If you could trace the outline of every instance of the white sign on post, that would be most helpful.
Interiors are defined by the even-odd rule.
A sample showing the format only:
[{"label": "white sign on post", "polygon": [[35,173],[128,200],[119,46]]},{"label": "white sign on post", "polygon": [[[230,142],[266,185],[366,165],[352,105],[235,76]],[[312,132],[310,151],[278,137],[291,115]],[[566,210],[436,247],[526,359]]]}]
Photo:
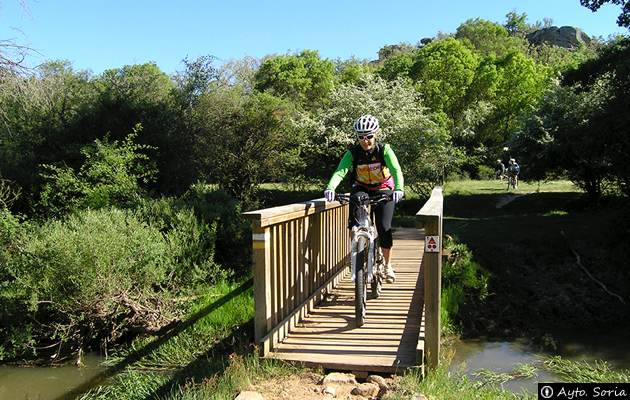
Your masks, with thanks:
[{"label": "white sign on post", "polygon": [[425,252],[439,252],[440,246],[439,236],[426,236],[425,239]]}]

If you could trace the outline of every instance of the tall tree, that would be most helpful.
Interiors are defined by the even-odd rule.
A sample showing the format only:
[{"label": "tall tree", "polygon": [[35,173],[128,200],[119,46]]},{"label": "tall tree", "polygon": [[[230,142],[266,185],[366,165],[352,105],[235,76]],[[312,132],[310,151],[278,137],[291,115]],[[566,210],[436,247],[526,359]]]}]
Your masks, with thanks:
[{"label": "tall tree", "polygon": [[475,54],[460,41],[454,38],[445,38],[431,43],[419,50],[415,58],[409,74],[413,80],[417,82],[417,89],[423,96],[426,106],[435,112],[443,112],[452,121],[457,120],[462,110],[468,90],[474,79],[476,70],[480,61],[479,57]]},{"label": "tall tree", "polygon": [[524,38],[511,35],[505,27],[493,22],[477,18],[467,21],[459,26],[455,35],[456,38],[461,40],[470,46],[478,54],[484,57],[491,56],[501,57],[515,50],[523,50],[527,47],[527,43]]},{"label": "tall tree", "polygon": [[314,109],[326,104],[331,91],[334,86],[334,77],[335,67],[333,61],[321,59],[317,51],[305,50],[297,55],[284,55],[272,57],[264,61],[255,76],[256,81],[255,89],[287,98],[309,109]]},{"label": "tall tree", "polygon": [[504,26],[508,31],[510,35],[521,35],[525,34],[528,29],[527,18],[527,14],[525,13],[520,14],[513,10],[506,14],[506,21]]}]

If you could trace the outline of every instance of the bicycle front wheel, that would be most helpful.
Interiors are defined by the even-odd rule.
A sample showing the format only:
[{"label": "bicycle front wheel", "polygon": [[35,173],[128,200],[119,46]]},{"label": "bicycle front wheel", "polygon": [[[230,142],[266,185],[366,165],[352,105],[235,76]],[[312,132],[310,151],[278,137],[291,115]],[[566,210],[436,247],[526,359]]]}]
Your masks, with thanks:
[{"label": "bicycle front wheel", "polygon": [[355,289],[355,322],[357,327],[363,326],[366,314],[367,281],[367,247],[363,247],[356,255],[356,266]]}]

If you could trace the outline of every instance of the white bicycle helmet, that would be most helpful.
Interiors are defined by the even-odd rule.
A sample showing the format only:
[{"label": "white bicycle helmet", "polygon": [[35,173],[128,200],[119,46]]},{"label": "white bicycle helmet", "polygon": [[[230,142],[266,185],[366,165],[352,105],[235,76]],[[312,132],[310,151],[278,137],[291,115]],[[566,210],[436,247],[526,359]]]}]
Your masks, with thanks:
[{"label": "white bicycle helmet", "polygon": [[354,129],[356,133],[360,135],[373,133],[377,133],[380,129],[379,122],[377,118],[369,114],[365,114],[358,118],[354,124]]}]

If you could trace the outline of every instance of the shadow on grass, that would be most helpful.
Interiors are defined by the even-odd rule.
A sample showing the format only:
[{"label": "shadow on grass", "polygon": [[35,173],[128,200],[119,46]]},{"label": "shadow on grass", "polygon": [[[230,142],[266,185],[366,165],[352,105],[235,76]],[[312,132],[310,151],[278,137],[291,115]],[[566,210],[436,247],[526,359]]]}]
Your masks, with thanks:
[{"label": "shadow on grass", "polygon": [[490,295],[486,301],[462,306],[461,312],[464,336],[512,337],[532,334],[541,336],[558,328],[582,328],[590,323],[600,326],[614,325],[627,319],[630,309],[608,294],[578,265],[574,251],[579,252],[581,264],[599,281],[603,282],[610,291],[620,294],[628,293],[630,286],[630,271],[625,268],[628,248],[618,232],[623,210],[613,203],[602,207],[587,206],[581,193],[547,192],[527,194],[513,199],[500,208],[495,207],[502,194],[453,195],[445,198],[444,232],[457,238],[458,242],[466,244],[482,268],[490,273],[488,287]]},{"label": "shadow on grass", "polygon": [[[127,356],[121,361],[115,365],[107,369],[68,393],[54,400],[60,400],[73,399],[102,383],[107,379],[113,376],[156,350],[172,338],[176,336],[203,318],[245,292],[253,286],[253,278],[250,278],[234,290],[196,313],[186,320],[168,327],[165,331],[159,333],[157,339],[138,350],[133,352]],[[244,329],[248,329],[252,330],[249,325],[243,325],[237,331]],[[187,371],[187,367],[181,371]]]},{"label": "shadow on grass", "polygon": [[[563,210],[568,211],[583,208],[582,201],[583,197],[581,193],[573,192],[546,192],[542,193],[516,193],[494,194],[459,195],[451,195],[446,197],[444,203],[445,211],[445,215],[460,217],[491,217],[504,215],[533,214],[542,214],[556,210]],[[497,204],[507,196],[518,196],[504,206],[497,208]]]},{"label": "shadow on grass", "polygon": [[179,370],[172,376],[170,380],[145,397],[146,400],[161,399],[166,397],[183,386],[190,384],[199,384],[205,379],[217,373],[224,371],[229,364],[230,353],[237,351],[245,353],[251,350],[247,345],[253,341],[254,321],[252,318],[246,324],[242,325],[230,335],[219,342],[215,343],[208,351],[201,355],[195,360]]}]

